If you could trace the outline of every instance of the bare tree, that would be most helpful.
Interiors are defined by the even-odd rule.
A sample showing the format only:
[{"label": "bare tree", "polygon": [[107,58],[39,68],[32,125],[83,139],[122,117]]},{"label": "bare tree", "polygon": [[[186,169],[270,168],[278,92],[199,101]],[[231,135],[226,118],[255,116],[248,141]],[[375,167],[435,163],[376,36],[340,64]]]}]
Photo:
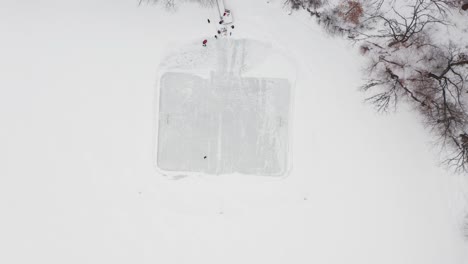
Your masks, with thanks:
[{"label": "bare tree", "polygon": [[468,172],[468,114],[466,110],[468,99],[468,49],[447,40],[446,44],[433,40],[430,33],[434,30],[450,26],[449,16],[456,0],[415,0],[411,5],[395,6],[396,0],[387,1],[381,0],[344,0],[337,5],[324,8],[318,12],[305,9],[321,23],[328,32],[343,34],[360,46],[361,54],[369,59],[365,71],[367,77],[362,88],[370,96],[365,100],[375,106],[378,111],[383,112],[395,109],[400,101],[405,101],[421,114],[424,123],[434,135],[442,148],[450,152],[443,163],[459,171]]},{"label": "bare tree", "polygon": [[448,24],[444,19],[447,8],[443,4],[438,1],[426,0],[416,0],[414,4],[406,7],[410,10],[406,14],[392,6],[390,12],[385,13],[376,11],[367,18],[366,22],[375,23],[380,26],[375,34],[368,34],[360,32],[364,37],[364,39],[375,38],[389,39],[391,40],[387,45],[390,47],[397,44],[405,45],[410,39],[415,39],[414,37],[432,24]]},{"label": "bare tree", "polygon": [[467,133],[468,115],[466,109],[467,95],[468,91],[466,85],[468,78],[468,58],[457,46],[450,45],[445,47],[428,46],[419,59],[419,64],[408,64],[406,60],[402,61],[398,60],[392,61],[395,57],[381,55],[371,62],[368,70],[372,76],[363,87],[364,91],[374,92],[367,100],[376,106],[379,111],[387,111],[391,106],[395,107],[400,98],[404,99],[415,107],[422,115],[425,124],[436,136],[443,147],[448,147],[453,153],[445,160],[445,164],[452,166],[457,170],[467,171],[468,159],[468,137]]},{"label": "bare tree", "polygon": [[366,92],[374,92],[367,100],[376,106],[379,111],[386,111],[391,106],[395,107],[400,98],[404,99],[415,107],[422,115],[425,124],[435,135],[443,148],[452,152],[443,163],[459,171],[468,171],[468,144],[466,131],[468,122],[468,115],[465,105],[467,101],[468,60],[467,53],[452,43],[442,46],[433,44],[428,32],[429,28],[434,24],[443,25],[449,25],[444,19],[446,13],[432,1],[418,0],[412,8],[411,12],[406,16],[392,8],[395,16],[391,19],[379,14],[374,17],[374,21],[384,21],[382,28],[377,30],[378,34],[370,34],[360,33],[358,38],[363,41],[362,50],[370,56],[368,71],[371,76],[362,87]]}]

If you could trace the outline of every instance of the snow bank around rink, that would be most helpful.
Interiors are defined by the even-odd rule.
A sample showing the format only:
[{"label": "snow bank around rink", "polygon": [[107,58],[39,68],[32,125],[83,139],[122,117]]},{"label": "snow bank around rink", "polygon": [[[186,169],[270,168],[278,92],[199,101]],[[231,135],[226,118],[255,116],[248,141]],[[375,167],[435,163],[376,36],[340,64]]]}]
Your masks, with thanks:
[{"label": "snow bank around rink", "polygon": [[181,72],[190,73],[204,78],[208,78],[211,72],[229,72],[247,77],[285,78],[292,82],[296,80],[296,68],[293,61],[288,56],[284,50],[267,40],[256,40],[248,38],[239,39],[233,38],[224,38],[218,40],[214,38],[208,38],[207,47],[203,47],[201,42],[195,42],[187,44],[180,44],[172,43],[169,49],[164,54],[168,54],[159,65],[158,78],[166,72]]},{"label": "snow bank around rink", "polygon": [[219,38],[210,38],[206,48],[197,42],[181,45],[174,45],[159,66],[155,105],[155,143],[154,156],[155,166],[161,174],[175,177],[204,174],[215,175],[238,174],[272,176],[286,176],[291,168],[291,116],[293,93],[296,75],[295,66],[285,53],[276,48],[269,42],[250,39]]}]

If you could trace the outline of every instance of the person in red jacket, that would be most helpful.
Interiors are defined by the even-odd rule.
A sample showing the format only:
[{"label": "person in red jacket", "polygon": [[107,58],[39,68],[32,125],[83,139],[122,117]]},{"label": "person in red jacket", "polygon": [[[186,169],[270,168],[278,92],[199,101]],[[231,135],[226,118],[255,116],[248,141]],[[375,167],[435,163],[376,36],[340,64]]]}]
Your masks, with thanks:
[{"label": "person in red jacket", "polygon": [[203,39],[203,46],[206,47],[207,42],[206,38],[204,41]]}]

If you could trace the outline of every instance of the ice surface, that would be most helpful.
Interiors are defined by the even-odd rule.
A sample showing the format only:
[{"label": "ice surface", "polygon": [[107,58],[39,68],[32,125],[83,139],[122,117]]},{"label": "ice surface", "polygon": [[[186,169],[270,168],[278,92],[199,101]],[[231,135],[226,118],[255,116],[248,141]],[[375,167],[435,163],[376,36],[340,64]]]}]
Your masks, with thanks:
[{"label": "ice surface", "polygon": [[268,43],[249,39],[211,39],[206,48],[197,43],[190,43],[179,47],[161,63],[156,116],[158,129],[156,156],[156,166],[167,175],[188,175],[192,173],[217,174],[239,173],[253,175],[283,176],[288,171],[289,159],[290,112],[292,93],[292,69],[285,58]]},{"label": "ice surface", "polygon": [[220,174],[237,172],[247,174],[274,175],[283,175],[287,168],[289,107],[290,93],[290,85],[287,79],[242,78],[231,75],[219,75],[213,74],[209,80],[188,73],[165,73],[161,79],[159,117],[158,158],[157,163],[160,169],[171,171],[200,172],[211,174]]}]

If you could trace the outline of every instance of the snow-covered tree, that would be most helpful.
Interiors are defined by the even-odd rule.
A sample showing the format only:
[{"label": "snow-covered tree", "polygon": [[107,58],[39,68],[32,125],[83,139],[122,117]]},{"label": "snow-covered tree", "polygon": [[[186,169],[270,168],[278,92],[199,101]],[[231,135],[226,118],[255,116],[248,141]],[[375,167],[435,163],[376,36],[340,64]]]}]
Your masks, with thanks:
[{"label": "snow-covered tree", "polygon": [[446,35],[447,29],[452,32],[460,30],[452,26],[452,12],[458,12],[456,1],[446,0],[417,0],[409,1],[401,0],[379,1],[365,0],[341,0],[324,7],[320,10],[312,10],[305,8],[329,32],[345,35],[359,46],[361,53],[368,58],[367,66],[365,71],[366,79],[362,89],[369,95],[367,101],[376,106],[378,111],[387,111],[396,107],[401,100],[410,104],[420,113],[425,124],[434,134],[442,147],[450,153],[444,160],[445,165],[453,166],[456,170],[468,172],[468,113],[466,107],[468,103],[468,47],[462,38],[456,37],[467,33],[462,31],[457,34]]}]

